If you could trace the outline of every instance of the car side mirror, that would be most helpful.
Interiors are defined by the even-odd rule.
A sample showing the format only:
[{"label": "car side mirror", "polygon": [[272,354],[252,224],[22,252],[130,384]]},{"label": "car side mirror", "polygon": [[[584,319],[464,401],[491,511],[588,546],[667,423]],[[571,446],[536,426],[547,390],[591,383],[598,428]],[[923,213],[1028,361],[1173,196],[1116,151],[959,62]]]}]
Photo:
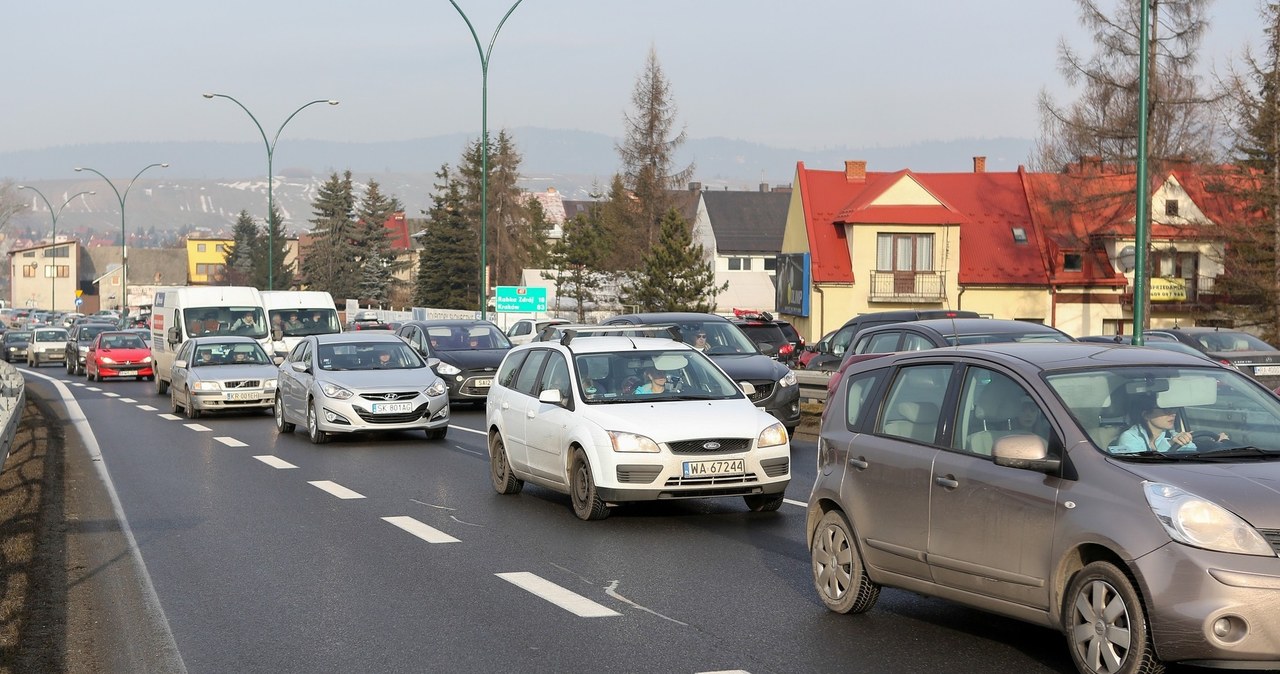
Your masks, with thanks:
[{"label": "car side mirror", "polygon": [[166,337],[168,344],[178,344],[181,340],[181,334],[178,327],[175,326],[168,329]]},{"label": "car side mirror", "polygon": [[755,394],[756,390],[754,386],[749,382],[742,381],[744,382],[738,382],[739,387],[745,395],[749,397]]},{"label": "car side mirror", "polygon": [[290,363],[290,367],[294,372],[303,373],[309,372],[309,367],[307,363],[299,361],[294,362]]},{"label": "car side mirror", "polygon": [[278,366],[284,362],[284,356],[276,354],[272,356],[272,363]]},{"label": "car side mirror", "polygon": [[564,402],[559,390],[555,389],[548,389],[541,392],[538,398],[539,402],[554,405],[560,405]]},{"label": "car side mirror", "polygon": [[1061,460],[1050,456],[1048,446],[1044,438],[1033,434],[1013,434],[996,439],[992,451],[993,460],[996,465],[1045,473],[1057,473],[1061,467]]},{"label": "car side mirror", "polygon": [[185,369],[189,363],[186,360],[178,359],[173,362],[173,368],[178,369]]}]

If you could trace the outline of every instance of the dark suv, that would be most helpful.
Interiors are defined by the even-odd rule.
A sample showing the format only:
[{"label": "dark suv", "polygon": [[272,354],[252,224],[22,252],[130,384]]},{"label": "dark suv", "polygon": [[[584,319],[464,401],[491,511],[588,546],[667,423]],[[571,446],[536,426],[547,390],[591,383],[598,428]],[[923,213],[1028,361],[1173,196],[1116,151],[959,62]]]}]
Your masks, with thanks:
[{"label": "dark suv", "polygon": [[117,324],[103,320],[101,321],[83,321],[74,325],[69,329],[64,352],[65,367],[68,374],[75,375],[80,375],[85,373],[86,354],[91,343],[102,332],[118,330]]},{"label": "dark suv", "polygon": [[1166,329],[1154,329],[1143,332],[1145,338],[1169,338],[1192,347],[1217,362],[1236,368],[1260,381],[1269,388],[1280,386],[1280,351],[1253,335],[1241,331],[1214,327],[1182,327]]},{"label": "dark suv", "polygon": [[757,345],[761,352],[792,367],[798,356],[790,339],[769,313],[741,312],[735,310],[735,316],[729,321],[739,327],[747,337]]},{"label": "dark suv", "polygon": [[676,326],[683,340],[694,345],[696,335],[705,333],[708,347],[705,352],[736,382],[750,382],[756,391],[750,397],[755,405],[764,409],[780,421],[792,436],[800,421],[799,389],[794,373],[786,366],[762,352],[756,344],[728,319],[712,314],[687,312],[652,312],[617,316],[604,322],[604,325],[637,325]]},{"label": "dark suv", "polygon": [[818,350],[816,354],[809,362],[805,369],[813,370],[834,371],[838,368],[855,335],[863,329],[875,325],[943,318],[981,318],[980,314],[971,311],[949,310],[895,310],[860,314],[850,319],[827,340],[825,348]]}]

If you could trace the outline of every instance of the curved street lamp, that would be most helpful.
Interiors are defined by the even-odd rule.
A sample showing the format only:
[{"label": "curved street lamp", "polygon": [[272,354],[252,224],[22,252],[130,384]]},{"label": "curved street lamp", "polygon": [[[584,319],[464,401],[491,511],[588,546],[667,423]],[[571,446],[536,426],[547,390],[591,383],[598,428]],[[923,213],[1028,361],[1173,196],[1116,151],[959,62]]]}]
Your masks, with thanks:
[{"label": "curved street lamp", "polygon": [[498,34],[506,21],[522,0],[518,0],[511,6],[498,24],[493,33],[487,50],[482,48],[476,32],[469,19],[455,0],[449,0],[464,20],[475,42],[481,62],[482,76],[482,191],[482,215],[480,265],[480,316],[482,320],[486,319],[487,301],[486,273],[487,267],[487,251],[486,247],[487,235],[488,179],[487,92],[487,78],[489,58]]},{"label": "curved street lamp", "polygon": [[285,126],[300,112],[309,106],[324,103],[333,106],[339,105],[339,100],[325,99],[319,99],[311,101],[299,107],[285,119],[271,140],[268,139],[264,129],[255,116],[240,101],[229,95],[217,93],[203,93],[203,97],[208,99],[217,98],[224,98],[233,102],[246,112],[259,131],[266,147],[268,167],[268,209],[266,218],[268,239],[268,290],[274,290],[274,262],[273,258],[275,250],[274,241],[273,214],[273,156],[276,143]]},{"label": "curved street lamp", "polygon": [[88,167],[75,167],[75,172],[88,171],[96,174],[106,180],[118,199],[121,215],[121,239],[122,253],[120,302],[121,310],[121,326],[127,326],[128,312],[127,267],[127,240],[125,226],[125,203],[129,192],[135,181],[146,171],[151,168],[157,167],[168,168],[169,163],[153,163],[142,168],[129,182],[125,190],[122,194],[108,177],[96,169]]},{"label": "curved street lamp", "polygon": [[83,195],[95,195],[96,191],[82,191],[68,197],[66,201],[55,210],[42,192],[35,187],[18,184],[17,189],[29,189],[36,193],[44,202],[50,211],[52,219],[50,257],[53,257],[51,280],[51,313],[56,311],[56,280],[58,268],[56,252],[57,243],[56,238],[56,222],[62,211],[70,202]]}]

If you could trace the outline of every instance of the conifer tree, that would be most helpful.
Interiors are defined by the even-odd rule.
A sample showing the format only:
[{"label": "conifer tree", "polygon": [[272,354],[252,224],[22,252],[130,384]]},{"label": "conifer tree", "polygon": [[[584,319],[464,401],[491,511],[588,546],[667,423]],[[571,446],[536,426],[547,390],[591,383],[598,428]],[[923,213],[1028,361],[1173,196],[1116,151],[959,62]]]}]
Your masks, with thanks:
[{"label": "conifer tree", "polygon": [[719,286],[715,284],[714,266],[708,258],[702,245],[693,245],[689,224],[674,208],[663,217],[658,242],[644,258],[640,272],[631,286],[623,289],[623,305],[637,305],[639,311],[680,311],[713,312],[716,305],[714,296],[727,290],[727,282]]},{"label": "conifer tree", "polygon": [[255,267],[259,258],[263,253],[260,229],[246,210],[241,210],[233,229],[233,241],[226,249],[224,258],[229,282],[233,285],[253,285],[256,281]]},{"label": "conifer tree", "polygon": [[478,241],[476,232],[464,216],[461,186],[445,164],[436,175],[442,182],[436,185],[437,194],[433,196],[433,205],[427,213],[428,222],[423,234],[414,299],[415,306],[467,310],[479,310],[479,278]]},{"label": "conifer tree", "polygon": [[[286,290],[294,286],[294,272],[291,264],[287,263],[288,243],[282,224],[283,220],[277,205],[273,203],[271,211],[271,220],[269,226],[269,234],[260,236],[258,247],[259,253],[256,260],[253,286],[262,289]],[[274,249],[268,257],[268,249],[272,244],[274,240]],[[268,264],[272,267],[272,275],[267,275]]]},{"label": "conifer tree", "polygon": [[377,182],[371,179],[358,206],[356,223],[353,229],[353,242],[357,252],[359,273],[357,297],[362,303],[380,306],[388,302],[396,283],[394,274],[404,267],[396,259],[385,223],[394,213],[404,210],[397,198],[384,196]]},{"label": "conifer tree", "polygon": [[[520,177],[519,168],[522,158],[510,134],[504,130],[489,144],[488,231],[486,238],[486,253],[492,272],[489,285],[517,285],[522,271],[545,250],[547,225],[546,221],[529,211],[532,201],[518,184]],[[478,233],[482,222],[482,144],[478,139],[467,146],[457,171],[462,187],[464,211]]]},{"label": "conifer tree", "polygon": [[580,214],[564,223],[562,237],[552,246],[548,256],[547,268],[552,272],[543,272],[543,278],[556,281],[556,296],[574,299],[576,305],[578,321],[585,322],[587,305],[598,301],[606,280],[599,267],[605,256],[604,241],[598,220],[600,206],[596,205],[587,216]]},{"label": "conifer tree", "polygon": [[335,171],[320,187],[316,198],[313,202],[312,239],[304,254],[302,268],[305,285],[311,289],[331,292],[336,301],[357,297],[358,266],[358,252],[353,244],[355,223],[354,216],[355,202],[350,170],[340,177]]}]

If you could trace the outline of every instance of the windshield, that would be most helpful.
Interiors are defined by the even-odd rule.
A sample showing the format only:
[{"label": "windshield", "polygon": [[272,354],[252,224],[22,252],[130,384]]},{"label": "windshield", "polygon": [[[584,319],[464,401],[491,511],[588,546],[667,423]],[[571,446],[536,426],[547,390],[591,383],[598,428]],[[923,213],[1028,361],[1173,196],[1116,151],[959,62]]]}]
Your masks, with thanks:
[{"label": "windshield", "polygon": [[646,402],[666,399],[683,400],[717,400],[741,397],[742,393],[735,384],[699,352],[682,349],[674,350],[613,353],[578,354],[573,358],[582,398],[588,404]]},{"label": "windshield", "polygon": [[476,323],[467,325],[431,326],[426,328],[431,351],[459,351],[489,349],[510,349],[511,344],[507,337],[496,325],[485,323]]},{"label": "windshield", "polygon": [[[755,354],[759,352],[754,342],[745,335],[741,329],[726,320],[710,320],[706,321],[683,321],[674,324],[679,330],[683,341],[692,345],[697,341],[696,337],[701,334],[705,334],[707,347],[704,352],[711,355],[734,354]],[[661,326],[671,325],[667,323],[654,323]]]},{"label": "windshield", "polygon": [[34,332],[36,342],[48,342],[61,341],[65,342],[67,338],[67,334],[66,330],[60,329],[50,329],[46,330],[38,330]]},{"label": "windshield", "polygon": [[30,333],[25,331],[10,331],[5,333],[4,338],[4,342],[22,342],[29,341],[30,337]]},{"label": "windshield", "polygon": [[1192,458],[1231,449],[1253,448],[1280,453],[1280,399],[1238,371],[1217,367],[1166,367],[1136,366],[1053,374],[1045,378],[1098,448],[1114,456]]},{"label": "windshield", "polygon": [[306,308],[302,309],[281,309],[269,311],[272,328],[280,328],[284,336],[293,337],[311,335],[340,333],[342,329],[336,311],[330,308]]},{"label": "windshield", "polygon": [[263,308],[253,306],[223,307],[192,308],[186,311],[184,319],[188,336],[234,335],[251,337],[262,340],[268,336]]},{"label": "windshield", "polygon": [[101,333],[114,329],[114,326],[103,324],[104,325],[85,326],[80,328],[77,339],[80,342],[86,343],[90,342]]},{"label": "windshield", "polygon": [[1193,335],[1195,339],[1207,352],[1221,353],[1228,352],[1265,351],[1275,351],[1276,349],[1269,344],[1250,334],[1236,331],[1217,331]]},{"label": "windshield", "polygon": [[425,363],[407,343],[402,341],[381,341],[377,342],[353,342],[337,344],[323,344],[318,346],[318,360],[320,369],[331,371],[396,369],[411,369],[425,367]]},{"label": "windshield", "polygon": [[99,344],[100,348],[105,349],[144,349],[148,348],[147,344],[136,334],[127,333],[103,334]]},{"label": "windshield", "polygon": [[195,351],[191,365],[195,367],[214,365],[263,365],[271,362],[261,347],[255,342],[208,342],[199,344]]}]

